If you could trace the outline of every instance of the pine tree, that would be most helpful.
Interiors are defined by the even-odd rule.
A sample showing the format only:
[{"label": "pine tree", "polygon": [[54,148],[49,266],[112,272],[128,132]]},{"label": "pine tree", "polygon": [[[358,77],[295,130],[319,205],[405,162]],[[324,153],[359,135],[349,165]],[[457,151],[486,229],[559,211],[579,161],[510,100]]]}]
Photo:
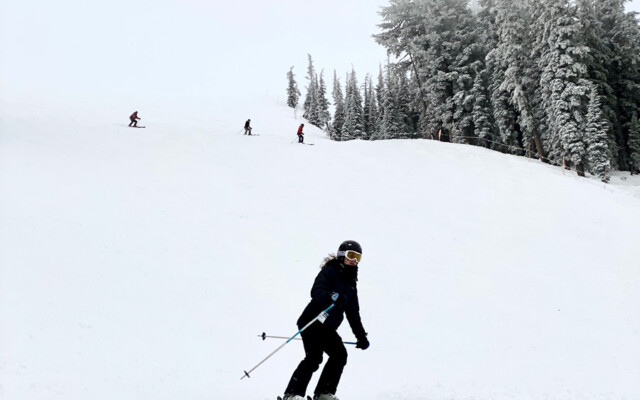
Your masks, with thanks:
[{"label": "pine tree", "polygon": [[287,105],[292,108],[296,108],[298,104],[299,98],[301,94],[298,88],[297,83],[295,79],[295,75],[293,72],[293,65],[287,74],[288,83],[287,94]]},{"label": "pine tree", "polygon": [[329,124],[331,117],[329,109],[330,104],[326,96],[326,87],[323,76],[323,70],[321,72],[319,80],[318,103],[318,120],[319,126],[324,129],[329,126]]},{"label": "pine tree", "polygon": [[313,125],[321,127],[322,123],[320,115],[319,96],[320,89],[317,77],[311,56],[309,53],[308,58],[309,62],[306,79],[310,82],[309,83],[304,104],[304,111],[303,118],[305,118]]},{"label": "pine tree", "polygon": [[330,133],[330,138],[333,140],[342,140],[342,128],[344,124],[345,119],[344,100],[341,87],[335,71],[334,72],[333,89],[332,94],[334,102],[335,108],[333,122],[332,127]]},{"label": "pine tree", "polygon": [[[612,47],[608,39],[608,35],[604,28],[604,15],[611,9],[601,0],[577,0],[576,3],[578,19],[580,23],[580,34],[585,45],[590,49],[584,58],[584,62],[587,67],[587,79],[595,85],[601,104],[601,112],[607,126],[607,145],[611,154],[616,154],[618,150],[613,132],[613,127],[617,118],[616,114],[617,100],[608,81],[613,55]],[[614,166],[618,163],[614,156],[611,160]]]},{"label": "pine tree", "polygon": [[371,130],[370,123],[371,125],[370,105],[372,101],[369,80],[370,82],[370,75],[366,74],[363,86],[363,95],[364,99],[363,108],[363,113],[364,129],[366,137],[369,138],[371,134]]},{"label": "pine tree", "polygon": [[640,172],[640,124],[638,120],[637,113],[633,113],[628,129],[629,133],[628,146],[630,150],[630,154],[631,166],[630,170],[632,173],[636,173]]},{"label": "pine tree", "polygon": [[[482,63],[484,59],[484,49],[479,39],[474,17],[469,8],[467,0],[426,0],[422,1],[394,0],[389,7],[383,7],[381,14],[384,20],[380,26],[382,33],[375,36],[376,40],[387,48],[389,52],[402,60],[396,64],[396,68],[406,72],[410,70],[417,87],[416,95],[422,108],[419,122],[413,116],[414,110],[403,108],[399,110],[405,113],[405,127],[399,128],[407,134],[413,135],[418,125],[422,135],[430,135],[441,130],[449,137],[461,138],[465,136],[473,136],[473,123],[470,115],[473,105],[472,91],[478,62]],[[389,133],[389,112],[385,111],[387,118],[385,130]]]},{"label": "pine tree", "polygon": [[475,102],[475,93],[474,86],[476,82],[476,77],[485,67],[486,50],[480,41],[480,33],[477,22],[465,2],[444,8],[451,13],[459,15],[458,23],[454,36],[457,48],[452,52],[454,56],[451,69],[457,73],[453,82],[453,92],[452,101],[454,109],[453,118],[455,138],[468,143],[475,143],[474,136],[473,109]]},{"label": "pine tree", "polygon": [[[474,121],[476,133],[480,145],[489,148],[495,148],[501,151],[505,151],[506,147],[500,146],[501,139],[495,116],[493,93],[499,85],[499,81],[494,83],[493,79],[495,71],[498,68],[497,57],[490,51],[498,46],[499,37],[498,32],[496,0],[479,0],[479,4],[481,9],[478,15],[478,23],[481,34],[482,32],[481,40],[485,45],[487,52],[485,59],[485,68],[477,74],[474,89],[477,99],[474,105]],[[505,98],[504,104],[507,104],[506,93],[504,90]],[[504,73],[504,69],[500,72]],[[487,117],[484,113],[488,113]]]},{"label": "pine tree", "polygon": [[375,131],[371,133],[371,139],[375,138],[379,135],[382,123],[383,116],[384,112],[383,100],[385,95],[384,76],[382,68],[382,64],[379,67],[378,81],[376,85],[375,92],[375,96],[377,108],[377,117],[375,123],[376,127]]},{"label": "pine tree", "polygon": [[518,138],[517,117],[515,108],[511,102],[511,97],[509,92],[501,85],[505,80],[505,69],[501,67],[498,63],[491,58],[491,53],[487,60],[488,72],[491,76],[488,91],[498,136],[494,138],[494,143],[491,147],[497,150],[512,153],[516,152],[520,145]]},{"label": "pine tree", "polygon": [[320,113],[319,100],[319,85],[317,75],[314,76],[308,87],[307,99],[305,102],[305,111],[303,117],[307,119],[311,124],[316,126],[321,127]]},{"label": "pine tree", "polygon": [[306,78],[308,82],[307,90],[305,100],[303,106],[306,112],[311,109],[311,105],[315,100],[316,95],[314,90],[315,78],[316,74],[312,58],[310,54],[308,54],[308,63],[307,74]]},{"label": "pine tree", "polygon": [[587,159],[584,135],[580,128],[586,119],[588,83],[584,78],[586,74],[586,66],[581,62],[588,49],[581,45],[579,38],[579,27],[572,9],[567,0],[541,0],[539,18],[537,22],[543,45],[538,63],[542,71],[540,84],[545,100],[548,129],[547,135],[550,146],[550,155],[558,163],[564,160],[575,165],[577,173],[583,177]]},{"label": "pine tree", "polygon": [[481,139],[479,144],[485,147],[488,147],[493,138],[493,127],[492,114],[485,79],[486,71],[479,71],[476,74],[472,91],[473,104],[472,115],[472,119],[474,127],[474,132],[477,137]]},{"label": "pine tree", "polygon": [[378,109],[374,90],[372,80],[370,75],[367,75],[365,79],[364,90],[364,123],[367,140],[368,139],[375,135],[378,129]]},{"label": "pine tree", "polygon": [[415,138],[416,127],[419,116],[419,111],[414,110],[413,105],[412,90],[406,73],[403,69],[399,68],[396,71],[396,82],[398,86],[396,102],[396,105],[400,114],[400,138]]},{"label": "pine tree", "polygon": [[352,71],[347,82],[347,88],[345,100],[345,121],[342,128],[342,136],[343,140],[357,139],[361,139],[365,138],[362,98],[359,90],[355,71]]},{"label": "pine tree", "polygon": [[604,31],[613,54],[609,70],[608,82],[613,90],[614,95],[617,100],[616,117],[613,126],[613,134],[618,148],[617,163],[621,169],[627,170],[631,168],[630,156],[632,151],[628,146],[630,135],[629,131],[631,120],[640,106],[640,71],[638,67],[640,63],[640,29],[636,15],[624,12],[624,0],[602,0],[600,15]]},{"label": "pine tree", "polygon": [[533,41],[529,24],[531,17],[522,1],[504,0],[496,0],[488,4],[493,8],[486,13],[492,16],[496,43],[487,56],[490,71],[495,77],[493,91],[499,107],[505,108],[504,114],[510,117],[499,121],[508,123],[501,129],[505,143],[515,148],[525,148],[525,154],[531,155],[536,154],[544,161],[544,151],[538,128],[541,122],[536,120],[534,111],[535,91],[539,74],[531,57]]},{"label": "pine tree", "polygon": [[590,92],[588,110],[585,131],[585,140],[587,147],[586,151],[588,155],[589,169],[591,173],[597,176],[604,182],[608,182],[609,178],[608,173],[611,167],[610,161],[611,157],[607,141],[607,136],[608,126],[601,109],[600,97],[598,93],[596,85],[592,83],[590,87]]},{"label": "pine tree", "polygon": [[401,137],[403,130],[403,110],[401,110],[399,103],[399,86],[397,82],[398,73],[394,69],[392,65],[388,63],[386,70],[383,95],[381,107],[383,109],[381,122],[377,134],[372,138],[378,140],[384,140],[397,138]]}]

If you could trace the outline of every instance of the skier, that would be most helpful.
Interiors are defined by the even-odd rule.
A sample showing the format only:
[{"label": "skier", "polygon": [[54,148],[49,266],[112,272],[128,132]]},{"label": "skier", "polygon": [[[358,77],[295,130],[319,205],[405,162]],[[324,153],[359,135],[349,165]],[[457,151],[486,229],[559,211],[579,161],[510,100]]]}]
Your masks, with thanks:
[{"label": "skier", "polygon": [[248,135],[246,134],[251,135],[251,132],[252,128],[250,126],[250,119],[248,119],[245,123],[244,127],[245,133],[243,134]]},{"label": "skier", "polygon": [[343,320],[345,314],[352,330],[357,339],[356,347],[365,351],[370,345],[359,314],[359,304],[356,287],[357,283],[358,264],[361,259],[362,252],[361,247],[357,242],[349,240],[340,244],[337,254],[326,257],[319,273],[315,279],[311,292],[311,300],[297,321],[300,330],[332,302],[336,305],[328,312],[328,316],[324,323],[316,321],[301,333],[305,352],[305,357],[295,370],[285,391],[283,400],[302,400],[313,373],[317,371],[323,359],[323,353],[327,353],[329,357],[320,377],[315,390],[313,400],[339,400],[335,395],[340,378],[347,360],[347,352],[341,338],[336,330]]},{"label": "skier", "polygon": [[299,143],[303,143],[304,139],[303,129],[304,125],[304,124],[302,123],[299,128],[297,132]]},{"label": "skier", "polygon": [[137,120],[138,120],[142,119],[138,117],[138,111],[135,111],[130,117],[130,124],[127,126],[132,127],[137,127]]}]

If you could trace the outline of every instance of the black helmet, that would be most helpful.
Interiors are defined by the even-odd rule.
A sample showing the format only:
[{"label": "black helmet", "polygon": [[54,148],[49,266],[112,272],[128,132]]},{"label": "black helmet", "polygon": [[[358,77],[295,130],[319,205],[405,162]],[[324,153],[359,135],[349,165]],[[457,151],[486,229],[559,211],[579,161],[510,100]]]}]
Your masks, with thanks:
[{"label": "black helmet", "polygon": [[362,254],[362,249],[359,243],[355,241],[351,240],[348,240],[341,243],[338,250],[338,256],[343,256],[345,251],[352,250]]}]

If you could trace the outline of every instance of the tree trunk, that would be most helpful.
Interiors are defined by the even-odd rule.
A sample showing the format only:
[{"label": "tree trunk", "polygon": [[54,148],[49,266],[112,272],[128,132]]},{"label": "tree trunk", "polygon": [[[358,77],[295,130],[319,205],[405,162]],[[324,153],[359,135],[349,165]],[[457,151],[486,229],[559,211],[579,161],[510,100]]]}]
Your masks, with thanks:
[{"label": "tree trunk", "polygon": [[538,157],[542,162],[547,163],[548,163],[548,161],[545,156],[540,137],[536,129],[534,127],[532,134],[536,148],[538,156]]}]

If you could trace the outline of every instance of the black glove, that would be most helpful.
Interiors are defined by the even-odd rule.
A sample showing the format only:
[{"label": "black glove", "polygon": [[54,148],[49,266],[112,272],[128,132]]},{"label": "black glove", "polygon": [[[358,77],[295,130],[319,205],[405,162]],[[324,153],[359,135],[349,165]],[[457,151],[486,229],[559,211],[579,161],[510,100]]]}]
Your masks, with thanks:
[{"label": "black glove", "polygon": [[370,343],[367,338],[365,333],[365,336],[360,336],[362,337],[357,338],[356,348],[360,349],[365,350],[370,347]]},{"label": "black glove", "polygon": [[342,306],[345,304],[346,300],[345,296],[341,294],[336,292],[332,292],[330,296],[330,298],[334,304],[338,307]]}]

